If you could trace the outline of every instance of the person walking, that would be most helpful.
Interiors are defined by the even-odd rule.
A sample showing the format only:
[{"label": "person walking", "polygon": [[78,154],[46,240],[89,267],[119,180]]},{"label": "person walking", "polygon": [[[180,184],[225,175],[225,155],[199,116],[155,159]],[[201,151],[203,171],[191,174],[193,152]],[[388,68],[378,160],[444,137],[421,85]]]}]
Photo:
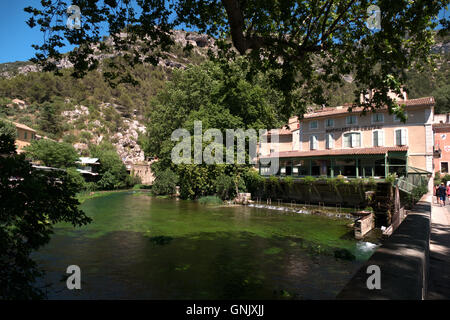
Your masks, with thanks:
[{"label": "person walking", "polygon": [[450,201],[450,181],[448,181],[447,184],[446,191],[447,199],[449,199]]},{"label": "person walking", "polygon": [[440,202],[441,206],[445,206],[446,195],[447,193],[447,188],[446,188],[444,183],[441,183],[441,184],[438,189],[439,197]]}]

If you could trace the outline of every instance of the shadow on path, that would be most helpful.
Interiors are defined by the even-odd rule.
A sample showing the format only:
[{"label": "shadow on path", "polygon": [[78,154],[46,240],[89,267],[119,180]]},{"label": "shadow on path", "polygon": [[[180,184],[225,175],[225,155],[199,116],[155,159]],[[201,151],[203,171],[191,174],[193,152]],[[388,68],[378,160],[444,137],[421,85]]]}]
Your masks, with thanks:
[{"label": "shadow on path", "polygon": [[432,212],[431,226],[430,247],[429,280],[428,287],[428,291],[426,299],[450,299],[450,206],[441,207],[437,205],[433,205]]}]

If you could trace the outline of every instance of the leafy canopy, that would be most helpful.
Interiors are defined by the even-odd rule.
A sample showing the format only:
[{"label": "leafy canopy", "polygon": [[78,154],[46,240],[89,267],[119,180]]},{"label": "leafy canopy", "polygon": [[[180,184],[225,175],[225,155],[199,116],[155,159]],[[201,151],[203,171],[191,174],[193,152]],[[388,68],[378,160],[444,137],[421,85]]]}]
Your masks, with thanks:
[{"label": "leafy canopy", "polygon": [[39,160],[42,164],[47,166],[59,168],[63,168],[74,167],[75,163],[78,159],[79,155],[71,144],[62,142],[57,142],[52,140],[46,139],[39,140],[33,140],[29,146],[25,147],[26,155],[34,160]]},{"label": "leafy canopy", "polygon": [[[376,94],[362,105],[369,110],[387,104],[391,112],[402,114],[401,110],[388,95],[389,89],[399,94],[401,85],[406,83],[406,70],[412,67],[419,67],[430,62],[430,48],[433,43],[433,31],[438,25],[437,16],[440,10],[448,5],[449,0],[397,0],[360,1],[350,0],[295,0],[223,0],[201,1],[184,0],[172,1],[118,1],[114,0],[94,1],[77,0],[70,3],[58,0],[41,1],[39,8],[28,7],[24,10],[31,15],[27,22],[30,27],[39,25],[46,36],[43,44],[34,46],[37,51],[35,60],[41,63],[45,70],[57,70],[57,63],[62,57],[59,49],[68,43],[78,47],[67,55],[69,60],[74,64],[74,76],[81,77],[88,71],[99,67],[99,61],[95,56],[95,49],[121,53],[127,65],[134,65],[144,62],[156,65],[174,43],[171,33],[173,29],[184,26],[215,37],[218,51],[210,50],[210,57],[222,63],[225,69],[229,61],[244,55],[252,70],[277,71],[272,77],[272,84],[285,92],[286,100],[283,106],[283,113],[290,114],[301,101],[292,98],[289,93],[300,87],[304,95],[320,105],[328,103],[323,94],[324,85],[343,84],[343,77],[351,74],[356,85],[355,104],[359,104],[359,95],[369,89],[376,89]],[[125,73],[120,65],[115,65],[115,70],[108,70],[103,73],[112,83],[123,82],[135,82],[129,71]],[[70,4],[79,6],[81,15],[81,28],[66,28],[66,10]],[[371,4],[380,7],[381,29],[370,29],[366,22],[373,13],[368,9]],[[105,25],[112,41],[101,42],[101,30]],[[442,19],[444,31],[448,29],[448,19]],[[188,43],[184,49],[188,50],[192,48]]]},{"label": "leafy canopy", "polygon": [[69,174],[63,171],[55,171],[47,172],[33,169],[23,154],[18,156],[15,152],[14,139],[15,135],[6,121],[0,121],[0,143],[3,155],[10,155],[0,157],[0,294],[0,300],[11,299],[20,299],[41,298],[45,296],[44,290],[35,286],[36,277],[42,276],[42,272],[30,257],[31,253],[49,242],[53,229],[52,225],[59,222],[68,222],[75,226],[81,226],[92,221],[78,207],[79,203],[75,196],[80,186]]}]

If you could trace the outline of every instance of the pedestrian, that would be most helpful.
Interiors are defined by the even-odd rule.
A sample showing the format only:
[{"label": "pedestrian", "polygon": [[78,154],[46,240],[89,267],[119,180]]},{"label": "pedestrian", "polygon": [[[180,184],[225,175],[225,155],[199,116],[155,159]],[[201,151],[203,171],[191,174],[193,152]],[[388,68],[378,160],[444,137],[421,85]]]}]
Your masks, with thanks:
[{"label": "pedestrian", "polygon": [[439,196],[440,198],[440,202],[441,206],[445,206],[445,202],[447,190],[444,183],[441,183],[441,184],[438,189]]},{"label": "pedestrian", "polygon": [[447,184],[446,191],[447,199],[450,199],[450,184],[448,181]]},{"label": "pedestrian", "polygon": [[434,195],[436,198],[436,204],[437,204],[441,203],[438,201],[440,201],[439,190],[439,185],[435,185],[434,188]]}]

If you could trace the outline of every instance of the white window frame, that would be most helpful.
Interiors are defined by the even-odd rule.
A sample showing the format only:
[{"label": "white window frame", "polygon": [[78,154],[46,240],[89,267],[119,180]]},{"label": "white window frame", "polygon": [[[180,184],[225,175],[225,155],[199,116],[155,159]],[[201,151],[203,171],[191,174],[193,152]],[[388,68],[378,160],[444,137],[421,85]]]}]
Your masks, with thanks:
[{"label": "white window frame", "polygon": [[[325,140],[326,145],[326,149],[333,149],[334,147],[334,141],[335,143],[334,134],[332,133],[327,133],[326,136],[326,142]],[[330,136],[330,141],[329,139]]]},{"label": "white window frame", "polygon": [[[348,115],[350,116],[346,116],[346,125],[353,125],[358,124],[358,120],[356,115]],[[355,121],[354,123],[349,123],[348,120],[349,118],[353,117],[354,117]]]},{"label": "white window frame", "polygon": [[[309,126],[310,130],[314,130],[319,128],[319,124],[317,120],[312,120],[311,122],[310,120]],[[312,127],[313,122],[314,123],[316,123],[316,127]]]},{"label": "white window frame", "polygon": [[[408,146],[408,129],[406,128],[398,128],[394,130],[394,145],[397,146]],[[405,139],[404,144],[397,144],[397,131],[401,131],[399,130],[404,130],[405,132]]]},{"label": "white window frame", "polygon": [[[332,118],[328,118],[330,119],[325,119],[325,126],[326,128],[330,128],[334,127],[334,119]],[[332,125],[328,125],[328,121],[332,121]]]},{"label": "white window frame", "polygon": [[[384,114],[382,113],[373,113],[372,116],[372,124],[384,123]],[[375,121],[375,118],[380,115],[381,115],[382,119],[381,121]]]},{"label": "white window frame", "polygon": [[[384,130],[380,129],[377,129],[372,131],[372,147],[381,147],[385,146],[385,135]],[[381,132],[382,134],[381,145],[377,146],[375,146],[374,141],[375,132]],[[378,142],[380,140],[379,137],[377,138]]]},{"label": "white window frame", "polygon": [[[342,148],[345,149],[361,148],[363,147],[362,132],[360,131],[350,131],[342,134]],[[347,135],[348,134],[359,134],[360,138],[360,144],[358,147],[354,147],[353,144],[352,139],[350,139],[351,146],[349,147],[345,146],[345,135]]]},{"label": "white window frame", "polygon": [[316,135],[311,135],[309,139],[310,149],[311,150],[318,150],[318,136]]}]

